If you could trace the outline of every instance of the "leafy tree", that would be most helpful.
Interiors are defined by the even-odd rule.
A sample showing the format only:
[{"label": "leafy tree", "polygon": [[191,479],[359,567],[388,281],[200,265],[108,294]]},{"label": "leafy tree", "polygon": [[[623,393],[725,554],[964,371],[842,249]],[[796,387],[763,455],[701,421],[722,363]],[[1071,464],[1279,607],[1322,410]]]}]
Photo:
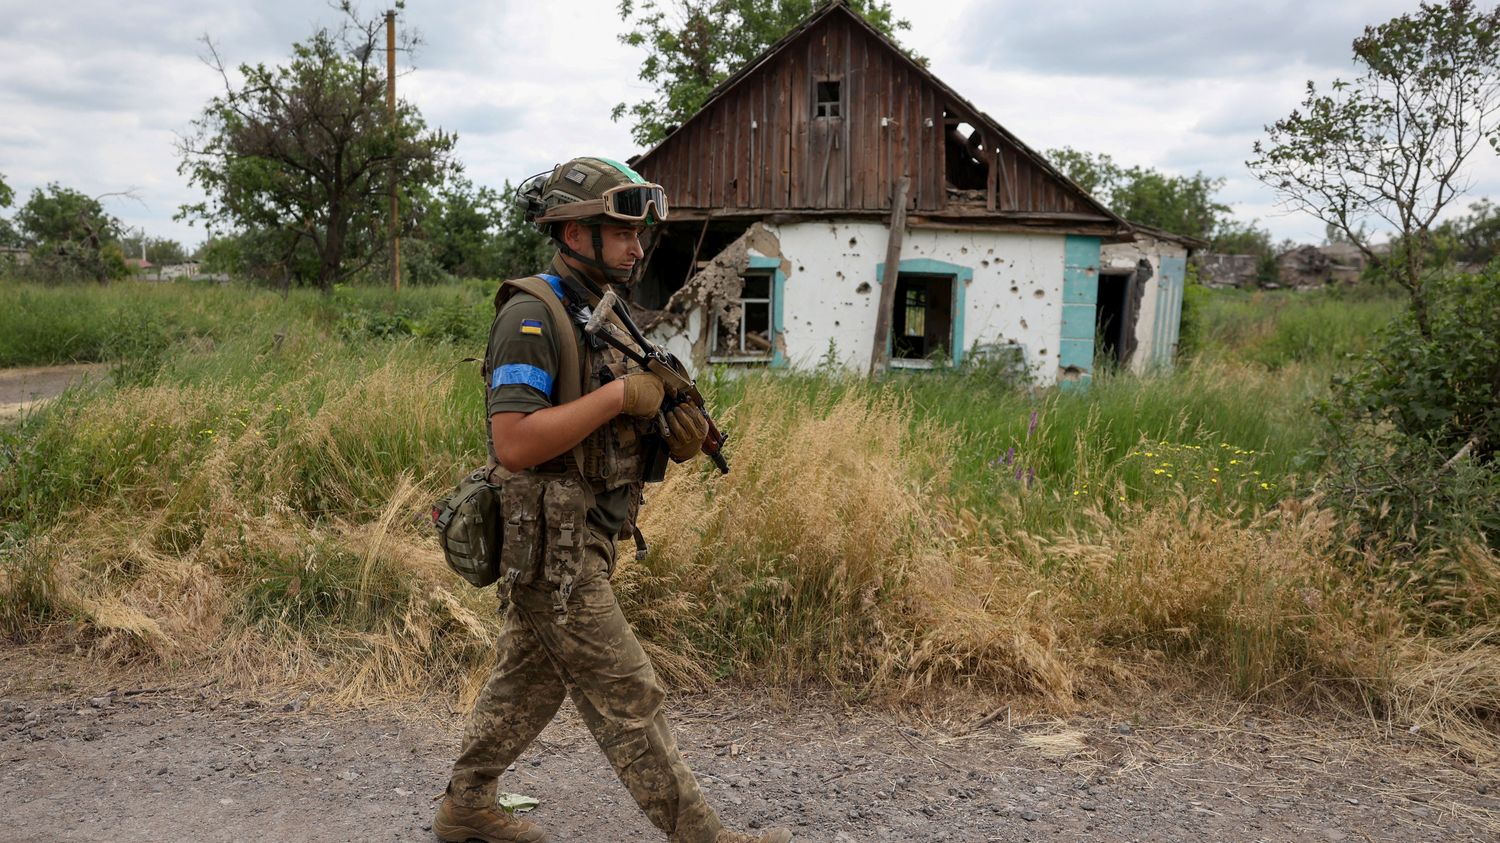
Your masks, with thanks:
[{"label": "leafy tree", "polygon": [[1122,167],[1108,154],[1095,154],[1066,147],[1046,152],[1050,161],[1079,186],[1127,220],[1161,228],[1177,234],[1207,240],[1212,239],[1222,226],[1229,224],[1229,206],[1213,201],[1213,196],[1224,184],[1223,178],[1209,178],[1200,172],[1190,176],[1176,176],[1140,166]]},{"label": "leafy tree", "polygon": [[462,277],[489,277],[494,275],[499,234],[504,224],[504,201],[500,193],[486,186],[477,187],[464,177],[455,175],[433,195],[423,215],[421,235],[430,247],[432,257],[446,273]]},{"label": "leafy tree", "polygon": [[14,199],[14,191],[5,180],[3,174],[0,174],[0,208],[10,207]]},{"label": "leafy tree", "polygon": [[1500,255],[1500,208],[1487,199],[1482,199],[1469,205],[1469,213],[1446,220],[1434,230],[1435,253],[1442,259],[1473,265],[1488,264]]},{"label": "leafy tree", "polygon": [[[627,116],[633,119],[632,138],[643,146],[654,145],[698,110],[714,87],[775,42],[815,10],[825,0],[620,0],[619,15],[632,29],[618,37],[622,43],[647,49],[647,56],[641,64],[640,77],[657,94],[634,104],[618,103],[611,113],[615,122]],[[887,0],[850,0],[850,6],[879,31],[894,39],[896,30],[909,30],[909,21],[895,18]],[[912,56],[924,65],[926,60]]]},{"label": "leafy tree", "polygon": [[1353,43],[1354,60],[1362,73],[1352,80],[1335,79],[1325,94],[1310,80],[1302,107],[1266,128],[1267,138],[1254,144],[1255,158],[1246,162],[1257,178],[1278,191],[1287,205],[1310,213],[1343,232],[1375,268],[1388,260],[1376,252],[1362,225],[1369,221],[1390,226],[1407,247],[1391,251],[1392,273],[1408,291],[1418,332],[1430,338],[1432,329],[1424,278],[1432,248],[1431,228],[1443,209],[1467,188],[1463,166],[1479,146],[1500,144],[1500,9],[1481,11],[1469,0],[1448,0],[1367,28]]},{"label": "leafy tree", "polygon": [[[457,166],[450,157],[457,137],[439,130],[429,131],[413,104],[400,101],[394,127],[387,119],[384,76],[377,64],[383,24],[380,20],[360,21],[345,1],[346,22],[336,30],[322,29],[293,47],[292,59],[284,66],[239,65],[242,83],[236,86],[210,42],[211,63],[223,78],[225,93],[209,101],[191,136],[179,141],[180,171],[208,194],[206,201],[181,207],[179,218],[197,218],[246,232],[273,248],[287,278],[316,283],[324,291],[365,267],[384,250],[391,178],[411,194],[432,188]],[[413,230],[417,221],[408,213],[400,215],[406,232]]]},{"label": "leafy tree", "polygon": [[92,197],[54,182],[43,188],[36,188],[15,216],[15,223],[23,240],[32,247],[33,259],[41,273],[61,278],[86,277],[102,283],[126,275],[124,256],[118,244],[119,222],[104,210],[100,197]]},{"label": "leafy tree", "polygon": [[502,202],[503,216],[496,242],[494,277],[503,278],[521,277],[535,272],[550,261],[555,251],[554,242],[534,225],[525,221],[522,208],[516,201],[516,188],[507,181],[502,192]]}]

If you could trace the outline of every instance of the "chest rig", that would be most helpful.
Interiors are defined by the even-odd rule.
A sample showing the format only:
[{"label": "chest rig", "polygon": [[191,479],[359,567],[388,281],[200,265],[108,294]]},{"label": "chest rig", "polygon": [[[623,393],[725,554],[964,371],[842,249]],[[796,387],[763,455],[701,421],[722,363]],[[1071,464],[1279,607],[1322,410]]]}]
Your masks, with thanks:
[{"label": "chest rig", "polygon": [[[536,297],[548,306],[561,351],[552,400],[555,406],[571,402],[640,367],[610,345],[585,335],[578,326],[588,318],[589,310],[570,300],[559,277],[550,274],[504,282],[496,296],[496,313],[516,293],[524,292]],[[598,428],[574,449],[527,471],[543,474],[570,474],[576,470],[594,495],[642,481],[646,467],[646,438],[654,429],[654,422],[621,414]],[[491,465],[498,465],[488,423],[486,427]],[[490,381],[489,357],[487,352],[483,373],[486,384]]]}]

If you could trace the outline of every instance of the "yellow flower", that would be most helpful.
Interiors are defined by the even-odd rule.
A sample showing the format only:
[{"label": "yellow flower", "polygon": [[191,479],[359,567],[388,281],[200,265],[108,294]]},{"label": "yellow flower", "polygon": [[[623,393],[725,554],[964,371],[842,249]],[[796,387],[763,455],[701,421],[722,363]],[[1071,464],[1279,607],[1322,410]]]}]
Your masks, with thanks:
[{"label": "yellow flower", "polygon": [[1154,475],[1161,475],[1165,473],[1165,469],[1158,468],[1153,470]]}]

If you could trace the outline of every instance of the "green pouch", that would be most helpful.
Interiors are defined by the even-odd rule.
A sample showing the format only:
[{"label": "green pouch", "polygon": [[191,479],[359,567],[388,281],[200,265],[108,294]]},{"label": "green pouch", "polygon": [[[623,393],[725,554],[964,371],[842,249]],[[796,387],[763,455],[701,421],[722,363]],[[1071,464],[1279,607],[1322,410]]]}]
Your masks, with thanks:
[{"label": "green pouch", "polygon": [[481,467],[463,479],[449,496],[434,505],[431,515],[447,565],[475,587],[485,587],[499,580],[503,535],[499,487],[489,482],[489,470]]}]

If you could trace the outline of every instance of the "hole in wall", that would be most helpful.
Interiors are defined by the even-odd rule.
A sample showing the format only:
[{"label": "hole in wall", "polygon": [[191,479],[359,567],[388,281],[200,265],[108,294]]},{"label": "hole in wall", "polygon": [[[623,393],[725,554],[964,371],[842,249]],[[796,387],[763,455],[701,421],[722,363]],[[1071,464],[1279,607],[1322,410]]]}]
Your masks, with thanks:
[{"label": "hole in wall", "polygon": [[1041,289],[1036,289],[1033,294],[1034,298],[1039,299],[1045,298],[1045,291]]},{"label": "hole in wall", "polygon": [[856,289],[856,292],[860,294],[868,294],[871,289],[871,285],[867,282],[861,282]]}]

